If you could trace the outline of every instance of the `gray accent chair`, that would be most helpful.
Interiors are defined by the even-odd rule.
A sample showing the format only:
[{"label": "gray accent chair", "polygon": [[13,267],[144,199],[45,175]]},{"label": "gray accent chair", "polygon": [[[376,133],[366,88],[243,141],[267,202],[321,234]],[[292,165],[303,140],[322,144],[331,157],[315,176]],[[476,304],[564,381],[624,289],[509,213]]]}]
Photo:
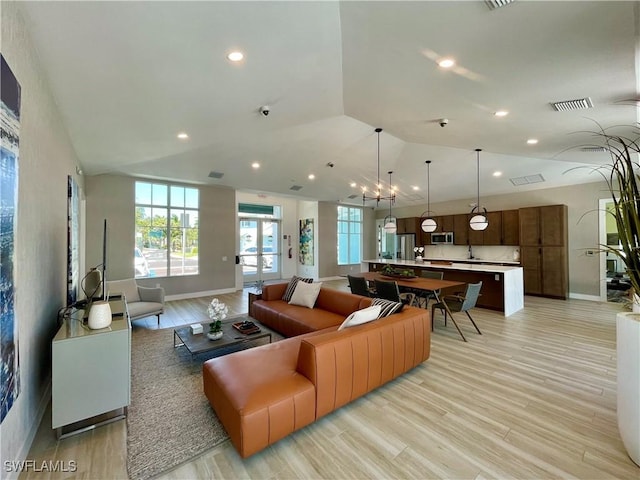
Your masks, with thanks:
[{"label": "gray accent chair", "polygon": [[125,298],[130,320],[132,321],[154,315],[157,315],[158,326],[160,322],[160,316],[164,311],[164,289],[161,287],[144,287],[137,285],[135,278],[112,281],[106,281],[106,291],[111,297],[115,294],[123,294]]},{"label": "gray accent chair", "polygon": [[453,312],[464,312],[480,335],[482,334],[469,312],[471,309],[475,308],[480,292],[482,285],[482,280],[479,283],[467,284],[465,295],[449,295],[444,297],[441,302],[435,303],[431,305],[432,331],[433,329],[433,322],[435,309],[439,309],[444,315],[445,327],[447,322],[447,309],[456,328],[464,341],[467,341],[453,316]]}]

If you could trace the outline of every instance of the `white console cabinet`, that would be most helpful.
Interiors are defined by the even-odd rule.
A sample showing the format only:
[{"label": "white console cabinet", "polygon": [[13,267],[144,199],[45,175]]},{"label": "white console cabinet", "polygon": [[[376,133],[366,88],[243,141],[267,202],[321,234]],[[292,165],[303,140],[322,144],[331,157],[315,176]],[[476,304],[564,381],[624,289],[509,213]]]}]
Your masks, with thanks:
[{"label": "white console cabinet", "polygon": [[63,323],[52,342],[52,428],[57,429],[60,437],[63,427],[119,409],[123,410],[121,417],[126,414],[126,409],[130,402],[131,388],[131,327],[124,298],[110,300],[112,312],[125,312],[120,316],[114,316],[110,326],[100,330],[92,330],[82,323],[83,311],[79,312],[70,318],[65,318]]}]

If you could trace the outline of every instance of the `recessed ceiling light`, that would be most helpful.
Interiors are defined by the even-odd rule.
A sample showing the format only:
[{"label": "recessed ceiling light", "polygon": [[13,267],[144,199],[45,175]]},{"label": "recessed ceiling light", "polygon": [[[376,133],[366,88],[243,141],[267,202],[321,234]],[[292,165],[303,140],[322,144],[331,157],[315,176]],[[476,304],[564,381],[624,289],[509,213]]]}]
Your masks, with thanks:
[{"label": "recessed ceiling light", "polygon": [[495,177],[499,177],[502,176],[502,172],[500,171],[495,171],[494,173],[493,171],[493,176]]},{"label": "recessed ceiling light", "polygon": [[230,61],[237,62],[241,61],[244,57],[243,53],[238,51],[235,51],[228,54],[227,57]]},{"label": "recessed ceiling light", "polygon": [[454,66],[456,61],[450,58],[445,58],[438,61],[438,65],[442,68],[450,68]]},{"label": "recessed ceiling light", "polygon": [[357,183],[355,182],[351,182],[350,185],[353,189],[354,188],[357,186]]},{"label": "recessed ceiling light", "polygon": [[527,144],[532,145],[534,145],[538,143],[538,140],[533,138],[527,140]]},{"label": "recessed ceiling light", "polygon": [[503,117],[508,115],[509,113],[508,111],[504,110],[500,110],[498,111],[497,111],[493,114],[497,117]]},{"label": "recessed ceiling light", "polygon": [[315,175],[314,174],[310,174],[309,173],[308,178],[311,180],[315,179]]},{"label": "recessed ceiling light", "polygon": [[181,132],[177,134],[177,138],[183,140],[185,140],[189,138],[188,134],[184,132]]},{"label": "recessed ceiling light", "polygon": [[418,191],[419,189],[419,187],[417,186],[412,186],[412,188],[414,191]]},{"label": "recessed ceiling light", "polygon": [[252,168],[256,169],[260,168],[260,164],[258,162],[254,162],[251,164]]}]

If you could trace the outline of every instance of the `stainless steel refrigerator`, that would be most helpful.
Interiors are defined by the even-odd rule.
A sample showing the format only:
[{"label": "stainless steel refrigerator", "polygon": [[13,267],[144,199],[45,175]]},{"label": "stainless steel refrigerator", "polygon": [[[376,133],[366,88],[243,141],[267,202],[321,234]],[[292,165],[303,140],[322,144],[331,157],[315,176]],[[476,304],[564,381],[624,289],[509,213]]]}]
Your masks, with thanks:
[{"label": "stainless steel refrigerator", "polygon": [[396,240],[396,259],[401,260],[415,260],[414,246],[415,248],[415,234],[398,234]]}]

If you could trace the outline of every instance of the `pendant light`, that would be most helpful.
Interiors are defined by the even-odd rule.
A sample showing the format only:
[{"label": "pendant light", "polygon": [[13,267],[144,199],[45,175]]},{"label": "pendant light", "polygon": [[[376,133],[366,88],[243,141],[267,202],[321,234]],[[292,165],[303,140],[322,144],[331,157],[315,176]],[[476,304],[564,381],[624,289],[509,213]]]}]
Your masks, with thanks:
[{"label": "pendant light", "polygon": [[480,182],[479,167],[479,156],[482,149],[476,149],[477,171],[477,201],[476,206],[472,209],[471,214],[472,216],[469,223],[471,230],[481,231],[485,230],[488,226],[487,212],[486,208],[480,206],[479,186]]},{"label": "pendant light", "polygon": [[363,188],[363,205],[368,200],[376,200],[376,207],[383,200],[390,200],[393,204],[395,201],[395,195],[391,186],[390,187],[390,195],[387,197],[382,196],[381,189],[382,191],[382,186],[380,182],[380,133],[384,130],[378,127],[374,130],[377,134],[377,182],[374,191],[376,196],[366,196],[366,189]]},{"label": "pendant light", "polygon": [[433,212],[430,211],[430,177],[429,172],[431,160],[425,161],[427,168],[427,210],[421,214],[421,219],[420,217],[422,231],[428,233],[433,232],[437,229],[437,225],[436,221],[432,218]]},{"label": "pendant light", "polygon": [[397,219],[392,216],[391,209],[392,204],[395,199],[395,195],[391,179],[392,171],[389,171],[389,183],[390,193],[389,197],[384,197],[389,199],[389,214],[384,218],[383,222],[385,233],[390,234],[395,234],[397,231]]}]

